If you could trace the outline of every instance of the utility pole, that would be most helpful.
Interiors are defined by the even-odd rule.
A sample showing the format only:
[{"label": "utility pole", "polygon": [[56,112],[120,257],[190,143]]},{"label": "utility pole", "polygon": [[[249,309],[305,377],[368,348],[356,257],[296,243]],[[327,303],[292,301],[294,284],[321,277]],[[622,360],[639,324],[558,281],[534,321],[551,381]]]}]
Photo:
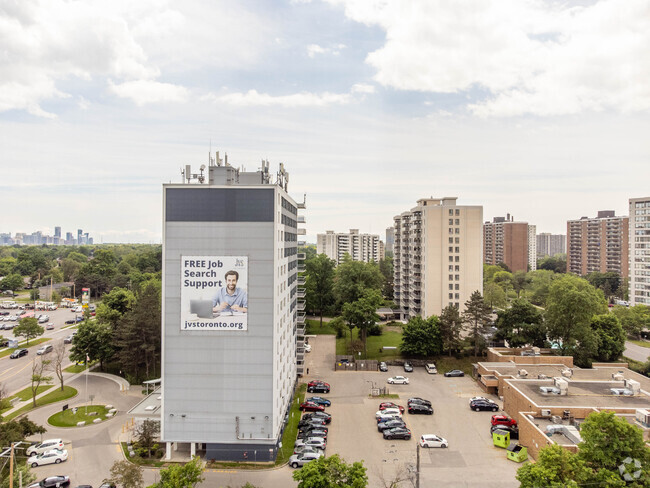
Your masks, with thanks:
[{"label": "utility pole", "polygon": [[10,460],[10,465],[9,484],[9,488],[13,488],[13,464],[14,448],[14,444],[12,441],[11,445]]},{"label": "utility pole", "polygon": [[419,441],[416,445],[416,481],[415,488],[420,488],[420,446]]}]

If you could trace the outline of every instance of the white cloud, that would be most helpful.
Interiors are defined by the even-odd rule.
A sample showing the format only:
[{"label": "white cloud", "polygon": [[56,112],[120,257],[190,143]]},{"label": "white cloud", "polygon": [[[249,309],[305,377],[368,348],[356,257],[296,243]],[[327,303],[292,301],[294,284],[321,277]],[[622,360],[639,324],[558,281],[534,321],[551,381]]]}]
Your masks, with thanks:
[{"label": "white cloud", "polygon": [[375,87],[372,85],[361,83],[359,83],[352,86],[351,91],[353,93],[357,93],[370,94],[375,93]]},{"label": "white cloud", "polygon": [[221,95],[210,94],[204,97],[204,100],[216,103],[224,103],[230,105],[243,107],[258,106],[276,106],[296,108],[303,107],[321,107],[329,105],[344,105],[353,101],[353,97],[349,94],[340,94],[324,92],[319,94],[317,93],[304,92],[288,95],[275,96],[264,93],[260,93],[255,90],[250,90],[245,93],[232,93]]},{"label": "white cloud", "polygon": [[119,97],[131,99],[136,105],[141,106],[148,103],[169,102],[183,102],[188,99],[189,93],[187,89],[181,86],[153,81],[145,80],[138,80],[136,81],[131,81],[119,84],[114,84],[109,81],[110,90]]},{"label": "white cloud", "polygon": [[365,61],[376,69],[375,80],[385,86],[403,90],[442,93],[473,93],[476,88],[488,94],[468,106],[470,110],[481,116],[509,116],[529,113],[540,115],[571,114],[586,111],[616,110],[626,112],[650,110],[650,57],[647,53],[650,42],[650,3],[646,0],[603,0],[583,7],[571,7],[561,3],[538,0],[518,0],[449,2],[444,0],[326,0],[344,7],[346,16],[367,25],[378,25],[386,31],[386,42],[381,48],[369,54]]},{"label": "white cloud", "polygon": [[307,46],[307,53],[310,58],[314,58],[318,54],[330,54],[335,56],[339,55],[342,49],[346,48],[346,44],[337,44],[332,47],[326,48],[316,44],[311,44]]}]

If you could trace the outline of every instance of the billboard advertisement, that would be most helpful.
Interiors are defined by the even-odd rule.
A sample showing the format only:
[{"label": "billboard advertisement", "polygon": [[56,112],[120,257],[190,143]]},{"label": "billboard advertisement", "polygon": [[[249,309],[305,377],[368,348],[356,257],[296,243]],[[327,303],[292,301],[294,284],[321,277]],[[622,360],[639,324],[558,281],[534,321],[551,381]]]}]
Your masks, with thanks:
[{"label": "billboard advertisement", "polygon": [[181,330],[222,331],[247,331],[248,295],[248,256],[181,256]]}]

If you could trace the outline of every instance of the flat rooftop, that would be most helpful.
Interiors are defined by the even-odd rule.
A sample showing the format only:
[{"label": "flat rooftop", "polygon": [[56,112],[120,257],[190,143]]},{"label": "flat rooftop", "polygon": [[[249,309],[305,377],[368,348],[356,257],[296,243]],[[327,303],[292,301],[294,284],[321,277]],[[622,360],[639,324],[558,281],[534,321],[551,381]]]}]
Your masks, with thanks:
[{"label": "flat rooftop", "polygon": [[143,400],[128,411],[128,414],[133,415],[134,417],[154,419],[160,419],[161,409],[162,391],[158,389],[146,396]]},{"label": "flat rooftop", "polygon": [[[544,418],[536,417],[532,422],[541,430],[546,433],[547,437],[552,440],[557,444],[563,446],[571,446],[579,444],[573,439],[566,436],[564,432],[554,432],[551,434],[547,433],[547,427],[559,425],[566,426],[574,425],[568,420],[563,420],[559,423],[554,422],[549,418]],[[578,419],[578,423],[579,423],[585,419]]]},{"label": "flat rooftop", "polygon": [[568,395],[544,394],[539,391],[539,386],[554,386],[553,380],[510,379],[506,380],[539,407],[569,407],[606,408],[624,408],[629,409],[650,408],[650,396],[643,391],[637,396],[621,396],[612,394],[609,388],[623,388],[625,384],[621,381],[582,381],[570,380],[568,384]]}]

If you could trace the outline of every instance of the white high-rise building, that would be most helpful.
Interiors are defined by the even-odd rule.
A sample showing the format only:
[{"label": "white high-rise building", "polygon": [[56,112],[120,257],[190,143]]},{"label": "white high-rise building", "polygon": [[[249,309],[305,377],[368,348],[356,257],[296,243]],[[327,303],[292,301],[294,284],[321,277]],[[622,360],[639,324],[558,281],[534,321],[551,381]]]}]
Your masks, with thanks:
[{"label": "white high-rise building", "polygon": [[455,196],[440,199],[428,198],[418,200],[415,208],[394,217],[394,297],[403,319],[418,316],[427,317],[440,314],[444,306],[453,305],[464,311],[464,305],[474,291],[482,292],[483,280],[483,206],[465,206],[457,205]]},{"label": "white high-rise building", "polygon": [[384,244],[380,239],[378,235],[368,234],[360,234],[358,229],[350,229],[350,233],[336,233],[333,231],[328,231],[324,234],[317,234],[317,253],[326,255],[331,259],[335,261],[338,266],[343,260],[345,255],[349,254],[352,259],[356,261],[371,262],[371,261],[378,262],[385,256]]},{"label": "white high-rise building", "polygon": [[650,305],[650,197],[644,197],[642,198],[633,198],[629,199],[629,245],[630,249],[629,256],[629,301],[632,306],[640,304]]}]

